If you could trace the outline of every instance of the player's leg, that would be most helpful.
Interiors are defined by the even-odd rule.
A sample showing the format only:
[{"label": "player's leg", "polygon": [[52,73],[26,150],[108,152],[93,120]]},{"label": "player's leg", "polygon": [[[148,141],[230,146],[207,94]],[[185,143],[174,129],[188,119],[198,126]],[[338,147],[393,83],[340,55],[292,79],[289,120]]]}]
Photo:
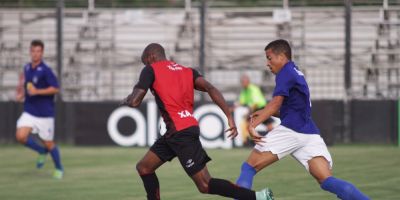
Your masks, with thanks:
[{"label": "player's leg", "polygon": [[264,144],[256,145],[246,161],[242,164],[241,171],[240,175],[236,183],[242,187],[251,188],[254,176],[259,171],[291,153],[298,148],[298,141],[295,137],[295,133],[291,130],[282,126],[277,126],[265,136],[264,140],[263,138]]},{"label": "player's leg", "polygon": [[145,189],[147,194],[147,200],[156,200],[160,199],[160,191],[159,182],[157,176],[155,172],[158,168],[166,162],[172,160],[176,155],[168,145],[167,143],[167,139],[164,135],[156,141],[151,147],[150,149],[144,156],[137,164],[136,167],[137,171],[141,178],[144,184]]},{"label": "player's leg", "polygon": [[237,185],[250,189],[252,188],[253,179],[257,172],[277,161],[279,160],[278,156],[270,151],[262,152],[256,149],[253,149],[248,158],[242,165],[241,167],[241,171],[239,177],[236,182]]},{"label": "player's leg", "polygon": [[53,175],[54,178],[60,179],[62,178],[64,173],[64,169],[61,160],[60,151],[58,147],[53,140],[43,140],[43,142],[46,147],[46,148],[50,154],[54,164],[55,169],[56,169]]},{"label": "player's leg", "polygon": [[36,142],[31,134],[32,128],[30,127],[18,127],[16,133],[16,138],[19,143],[23,144],[27,147],[39,153],[40,154],[45,154],[47,150]]},{"label": "player's leg", "polygon": [[62,166],[61,160],[60,151],[57,145],[55,144],[54,139],[54,118],[52,117],[48,117],[44,118],[36,118],[35,121],[36,126],[38,129],[38,134],[39,136],[46,148],[47,152],[49,152],[54,164],[55,168],[53,175],[54,178],[60,179],[63,177],[64,171],[63,164]]},{"label": "player's leg", "polygon": [[30,127],[18,127],[16,133],[16,138],[18,142],[22,144],[26,144],[28,140],[28,138],[32,130],[32,128]]},{"label": "player's leg", "polygon": [[308,161],[310,173],[320,184],[321,188],[332,193],[336,194],[339,199],[346,200],[369,200],[369,198],[358,190],[354,185],[346,181],[333,177],[330,168],[329,163],[324,157],[320,156],[319,157],[315,157]]},{"label": "player's leg", "polygon": [[190,177],[195,183],[198,189],[202,193],[209,194],[213,194],[237,199],[242,200],[273,200],[272,193],[267,193],[268,191],[263,191],[257,192],[238,186],[234,184],[229,181],[223,179],[213,178],[210,175],[206,166],[205,167]]},{"label": "player's leg", "polygon": [[34,117],[26,113],[22,113],[22,114],[19,119],[18,118],[17,125],[16,138],[18,142],[35,151],[39,153],[40,154],[46,153],[46,149],[37,143],[34,139],[31,134],[32,131],[33,133],[33,128],[35,125],[35,121]]},{"label": "player's leg", "polygon": [[[196,126],[184,130],[176,134],[172,137],[168,139],[168,143],[177,156],[181,164],[185,171],[192,179],[201,193],[214,194],[233,198],[251,200],[256,200],[256,193],[248,189],[237,186],[228,181],[211,177],[205,164],[211,160],[203,148],[199,138],[200,131],[198,127]],[[258,193],[259,199],[267,199],[266,191]]]},{"label": "player's leg", "polygon": [[39,155],[36,161],[36,167],[38,168],[42,168],[45,162],[46,155],[47,151],[45,148],[38,144],[30,133],[31,133],[32,129],[31,127],[18,127],[17,130],[16,135],[17,141],[29,148],[39,153]]},{"label": "player's leg", "polygon": [[322,189],[333,193],[337,195],[339,199],[348,200],[365,200],[370,199],[364,195],[355,187],[350,183],[336,178],[332,176],[331,167],[332,169],[332,159],[330,154],[322,138],[318,135],[311,135],[303,134],[298,136],[300,141],[304,141],[304,146],[300,148],[292,154],[309,172],[318,182]]},{"label": "player's leg", "polygon": [[159,182],[155,172],[157,168],[159,168],[163,163],[164,165],[165,161],[162,161],[155,153],[150,150],[149,150],[141,160],[137,163],[136,167],[137,171],[141,178],[143,182],[147,195],[147,199],[150,200],[160,200]]},{"label": "player's leg", "polygon": [[322,184],[324,180],[328,179],[327,178],[332,176],[332,171],[331,173],[330,165],[326,158],[322,156],[317,156],[308,161],[308,164],[309,172],[316,180],[319,184]]}]

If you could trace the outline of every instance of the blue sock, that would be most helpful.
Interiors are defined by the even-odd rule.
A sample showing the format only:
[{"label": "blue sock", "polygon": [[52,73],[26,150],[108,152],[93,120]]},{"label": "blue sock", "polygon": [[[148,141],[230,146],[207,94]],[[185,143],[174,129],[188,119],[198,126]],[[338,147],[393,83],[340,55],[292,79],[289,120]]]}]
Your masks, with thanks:
[{"label": "blue sock", "polygon": [[52,158],[56,169],[63,170],[62,164],[61,163],[61,159],[58,147],[56,145],[50,152],[50,154]]},{"label": "blue sock", "polygon": [[256,173],[256,170],[246,162],[244,162],[241,167],[241,173],[239,177],[236,182],[236,184],[240,186],[245,188],[250,189],[252,188],[253,179]]},{"label": "blue sock", "polygon": [[40,154],[44,154],[48,151],[45,148],[36,143],[32,136],[30,135],[29,135],[27,140],[25,144],[25,146],[26,146],[39,153]]},{"label": "blue sock", "polygon": [[332,193],[336,194],[339,199],[346,200],[367,200],[371,199],[362,193],[352,184],[343,180],[335,178],[336,177],[330,176],[332,177],[328,177],[321,185],[321,188]]}]

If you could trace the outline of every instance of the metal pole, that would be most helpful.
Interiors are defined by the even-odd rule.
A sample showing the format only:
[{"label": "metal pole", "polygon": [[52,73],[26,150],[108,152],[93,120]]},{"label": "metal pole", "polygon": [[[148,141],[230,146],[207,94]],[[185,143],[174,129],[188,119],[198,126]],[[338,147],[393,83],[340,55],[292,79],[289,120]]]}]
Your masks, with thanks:
[{"label": "metal pole", "polygon": [[283,9],[289,9],[289,0],[283,0]]},{"label": "metal pole", "polygon": [[[60,92],[56,94],[56,104],[55,104],[57,112],[56,111],[56,115],[55,128],[56,132],[65,130],[64,123],[63,124],[65,114],[64,113],[64,105],[62,102],[62,93],[63,89],[62,79],[63,57],[63,28],[64,6],[64,0],[59,0],[57,1],[56,12],[56,47],[57,59],[56,57],[57,63],[57,75],[59,83]],[[66,136],[66,141],[70,142],[72,141],[72,137],[71,137]]]},{"label": "metal pole", "polygon": [[384,10],[387,10],[389,6],[389,4],[388,0],[384,0],[383,2],[383,6]]},{"label": "metal pole", "polygon": [[[205,18],[206,14],[207,0],[203,0],[201,1],[200,10],[200,47],[199,52],[199,65],[200,73],[204,76],[205,76],[204,72],[205,72],[204,68],[205,62],[205,39],[206,27]],[[205,97],[203,93],[201,95],[201,101],[205,101]]]},{"label": "metal pole", "polygon": [[186,13],[190,13],[191,11],[191,0],[185,0],[185,11]]},{"label": "metal pole", "polygon": [[351,87],[351,19],[352,21],[351,8],[352,4],[351,0],[345,0],[346,1],[345,16],[345,87],[348,94],[350,93]]},{"label": "metal pole", "polygon": [[344,0],[345,6],[345,65],[344,63],[345,88],[344,111],[344,132],[343,139],[345,143],[351,142],[351,106],[352,94],[351,65],[351,26],[352,14],[351,16],[352,8],[352,0]]},{"label": "metal pole", "polygon": [[[63,26],[64,6],[64,0],[58,0],[57,2],[56,15],[56,21],[57,19],[56,26],[56,30],[57,36],[56,34],[57,40],[57,76],[59,81],[59,85],[61,89],[62,87],[62,78],[63,58]],[[61,92],[57,94],[58,98],[58,100],[62,100],[62,94]]]},{"label": "metal pole", "polygon": [[397,120],[398,118],[397,125],[397,144],[399,148],[400,146],[400,100],[398,100],[397,103]]},{"label": "metal pole", "polygon": [[88,4],[88,8],[89,12],[90,12],[94,11],[95,7],[95,0],[89,0]]},{"label": "metal pole", "polygon": [[200,12],[200,45],[199,54],[200,52],[199,60],[199,64],[200,70],[204,77],[204,73],[205,55],[205,28],[206,30],[205,24],[206,6],[207,6],[206,3],[207,0],[203,0],[201,1]]}]

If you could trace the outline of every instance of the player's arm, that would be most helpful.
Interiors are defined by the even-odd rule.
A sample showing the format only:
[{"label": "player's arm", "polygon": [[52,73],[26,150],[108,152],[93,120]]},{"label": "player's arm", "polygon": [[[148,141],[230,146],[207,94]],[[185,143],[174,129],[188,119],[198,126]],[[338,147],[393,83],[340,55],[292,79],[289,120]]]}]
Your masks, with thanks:
[{"label": "player's arm", "polygon": [[252,114],[251,117],[251,122],[248,128],[250,134],[253,138],[253,140],[257,143],[261,142],[261,136],[255,131],[255,127],[256,127],[262,122],[274,114],[278,112],[284,100],[284,98],[289,96],[290,90],[296,83],[296,79],[294,75],[285,71],[281,71],[276,77],[275,81],[276,85],[273,95],[273,99],[269,102],[265,108]]},{"label": "player's arm", "polygon": [[135,85],[133,89],[131,94],[130,94],[122,101],[120,105],[122,106],[123,105],[131,107],[138,107],[141,103],[145,96],[147,92],[148,88],[150,88],[154,81],[154,73],[153,69],[149,66],[145,66],[142,71],[140,75],[138,83]]},{"label": "player's arm", "polygon": [[24,83],[24,73],[21,73],[19,77],[19,80],[18,85],[16,89],[16,101],[21,102],[23,101],[25,96]]},{"label": "player's arm", "polygon": [[122,105],[128,106],[131,107],[138,107],[141,103],[145,96],[147,92],[147,90],[142,89],[135,87],[132,92],[132,93],[127,96],[123,101],[121,104]]},{"label": "player's arm", "polygon": [[296,82],[296,77],[291,73],[287,71],[282,71],[277,75],[275,80],[276,84],[273,94],[273,99],[267,104],[265,108],[252,114],[251,117],[252,117],[252,121],[251,126],[254,128],[260,124],[262,122],[271,116],[279,112],[281,106],[283,102],[285,97],[288,97],[291,89],[295,86]]},{"label": "player's arm", "polygon": [[271,116],[279,118],[280,116],[280,111],[279,110]]},{"label": "player's arm", "polygon": [[28,92],[31,96],[36,95],[41,95],[45,96],[46,95],[53,95],[58,93],[59,91],[60,90],[56,87],[52,86],[42,89],[38,89],[34,87],[36,86],[31,85],[30,87],[29,85]]},{"label": "player's arm", "polygon": [[59,85],[56,77],[52,71],[50,70],[52,69],[47,69],[44,72],[45,74],[44,78],[47,83],[49,86],[45,88],[39,89],[37,88],[31,83],[27,85],[27,90],[28,94],[32,96],[35,95],[41,95],[45,96],[50,95],[54,95],[58,93],[59,91]]},{"label": "player's arm", "polygon": [[228,119],[228,121],[230,128],[225,131],[229,131],[232,133],[227,137],[232,137],[232,138],[236,137],[238,133],[237,130],[235,122],[234,122],[231,110],[225,100],[223,96],[219,91],[219,90],[215,88],[212,84],[205,80],[203,77],[200,76],[195,79],[194,83],[195,89],[200,91],[207,92],[213,101],[214,102],[220,107]]},{"label": "player's arm", "polygon": [[275,96],[264,108],[264,109],[254,112],[250,117],[250,122],[248,128],[249,133],[256,144],[260,144],[263,143],[263,139],[262,141],[263,136],[259,135],[255,129],[259,124],[266,120],[270,117],[275,113],[278,112],[281,106],[284,99],[284,96]]},{"label": "player's arm", "polygon": [[251,116],[252,120],[251,121],[251,126],[255,128],[256,127],[261,123],[266,120],[270,117],[279,112],[279,110],[283,102],[284,98],[284,96],[275,96],[264,108],[258,111],[254,112]]}]

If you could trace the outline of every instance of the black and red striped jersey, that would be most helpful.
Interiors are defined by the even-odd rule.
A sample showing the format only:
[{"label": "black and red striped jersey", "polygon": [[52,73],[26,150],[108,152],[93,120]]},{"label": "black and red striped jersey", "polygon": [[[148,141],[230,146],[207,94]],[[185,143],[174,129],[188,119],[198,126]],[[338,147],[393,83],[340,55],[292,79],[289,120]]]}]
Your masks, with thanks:
[{"label": "black and red striped jersey", "polygon": [[167,128],[167,134],[172,134],[176,132],[192,126],[199,125],[193,115],[194,97],[194,81],[201,76],[198,71],[188,67],[183,66],[171,61],[166,60],[160,61],[144,67],[140,75],[139,82],[134,86],[145,90],[150,89],[155,98],[156,102]]}]

